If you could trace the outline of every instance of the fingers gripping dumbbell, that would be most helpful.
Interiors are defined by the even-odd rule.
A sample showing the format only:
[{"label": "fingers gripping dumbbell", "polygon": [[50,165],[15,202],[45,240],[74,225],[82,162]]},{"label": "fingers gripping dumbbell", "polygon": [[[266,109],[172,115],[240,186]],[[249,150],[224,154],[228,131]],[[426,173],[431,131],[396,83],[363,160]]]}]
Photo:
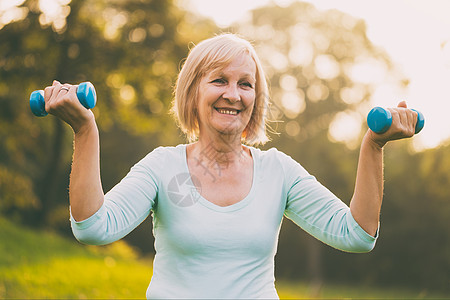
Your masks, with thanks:
[{"label": "fingers gripping dumbbell", "polygon": [[[370,129],[376,133],[382,134],[387,131],[390,127],[392,123],[392,115],[390,111],[381,107],[374,107],[369,113],[367,117],[367,122]],[[412,109],[414,111],[418,113],[417,122],[415,128],[415,134],[420,132],[424,126],[424,121],[425,123],[424,117],[422,113],[416,110]]]},{"label": "fingers gripping dumbbell", "polygon": [[[79,84],[76,92],[78,99],[83,106],[88,109],[95,107],[97,99],[95,89],[92,83],[88,82],[84,82]],[[45,111],[44,90],[36,90],[31,93],[30,98],[30,107],[33,114],[39,117],[43,117],[49,114]]]}]

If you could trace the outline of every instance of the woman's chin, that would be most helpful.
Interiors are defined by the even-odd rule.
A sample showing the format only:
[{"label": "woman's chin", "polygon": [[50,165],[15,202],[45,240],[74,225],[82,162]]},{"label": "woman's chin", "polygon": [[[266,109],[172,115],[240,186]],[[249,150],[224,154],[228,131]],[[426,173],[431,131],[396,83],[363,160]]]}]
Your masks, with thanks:
[{"label": "woman's chin", "polygon": [[213,131],[217,133],[218,135],[230,137],[237,136],[240,138],[242,134],[244,129],[240,126],[236,126],[236,124],[229,123],[225,124],[221,123],[223,124],[216,124],[212,127]]}]

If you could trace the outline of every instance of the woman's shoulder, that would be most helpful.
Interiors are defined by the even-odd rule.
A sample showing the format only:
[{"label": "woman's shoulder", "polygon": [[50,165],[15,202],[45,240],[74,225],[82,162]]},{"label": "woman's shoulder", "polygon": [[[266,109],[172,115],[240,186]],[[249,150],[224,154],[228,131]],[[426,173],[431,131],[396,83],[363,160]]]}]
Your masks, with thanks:
[{"label": "woman's shoulder", "polygon": [[281,151],[274,147],[264,150],[257,148],[251,147],[252,149],[252,153],[253,153],[257,154],[258,158],[268,161],[274,160],[276,161],[283,162],[283,163],[290,160],[290,161],[294,161],[290,156]]},{"label": "woman's shoulder", "polygon": [[145,156],[139,163],[142,164],[149,164],[149,163],[153,164],[157,163],[165,165],[168,162],[180,161],[179,160],[183,159],[186,145],[182,144],[175,146],[160,146],[154,149]]},{"label": "woman's shoulder", "polygon": [[271,166],[275,168],[281,168],[284,174],[288,174],[292,173],[300,175],[305,176],[309,175],[307,171],[303,167],[303,166],[289,155],[273,147],[267,150],[263,150],[256,148],[252,148],[252,153],[254,153],[256,158],[260,163],[264,167],[269,167]]},{"label": "woman's shoulder", "polygon": [[181,151],[185,151],[186,147],[186,144],[178,144],[180,145],[172,146],[159,146],[155,148],[150,152],[146,155],[178,155],[183,152]]}]

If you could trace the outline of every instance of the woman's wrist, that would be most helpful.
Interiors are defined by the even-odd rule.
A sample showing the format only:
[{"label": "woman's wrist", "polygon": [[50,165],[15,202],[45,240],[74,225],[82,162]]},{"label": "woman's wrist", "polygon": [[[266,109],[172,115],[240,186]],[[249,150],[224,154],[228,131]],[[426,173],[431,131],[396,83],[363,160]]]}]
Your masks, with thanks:
[{"label": "woman's wrist", "polygon": [[383,148],[387,143],[387,141],[385,141],[379,138],[379,135],[375,133],[369,129],[365,135],[363,139],[363,143],[365,143],[377,150],[382,150]]},{"label": "woman's wrist", "polygon": [[93,131],[96,132],[98,132],[97,123],[96,125],[95,118],[91,118],[84,122],[85,123],[78,125],[80,126],[72,126],[73,131],[76,136],[81,136]]}]

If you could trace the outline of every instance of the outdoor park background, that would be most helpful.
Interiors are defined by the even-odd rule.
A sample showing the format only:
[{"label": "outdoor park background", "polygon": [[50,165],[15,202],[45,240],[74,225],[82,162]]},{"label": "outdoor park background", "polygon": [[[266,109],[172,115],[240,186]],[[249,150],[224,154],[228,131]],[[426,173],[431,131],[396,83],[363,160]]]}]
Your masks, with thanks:
[{"label": "outdoor park background", "polygon": [[[43,298],[143,297],[150,278],[153,247],[150,218],[124,240],[105,247],[80,246],[70,233],[67,190],[72,150],[72,133],[69,127],[53,117],[37,118],[30,113],[28,99],[31,92],[51,84],[53,79],[71,83],[91,81],[97,89],[98,105],[93,109],[100,129],[101,145],[101,168],[104,190],[108,190],[124,176],[132,165],[157,146],[184,143],[184,138],[168,113],[177,72],[191,45],[220,32],[236,32],[252,40],[265,66],[270,83],[272,106],[270,116],[279,120],[271,125],[279,134],[271,134],[272,141],[262,148],[277,147],[298,161],[321,182],[347,203],[352,196],[360,141],[366,129],[365,117],[383,88],[381,95],[391,97],[386,91],[407,91],[413,80],[390,56],[386,50],[369,39],[366,21],[340,11],[319,9],[309,3],[290,1],[269,2],[248,12],[246,17],[226,26],[186,8],[186,2],[152,0],[75,0],[3,1],[0,7],[0,297]],[[389,143],[385,151],[385,196],[382,210],[380,237],[374,250],[368,254],[348,254],[332,249],[309,237],[287,219],[283,223],[276,263],[277,286],[282,297],[450,297],[450,139],[444,133],[434,145],[417,144],[417,138]],[[429,100],[425,97],[413,106],[424,112],[426,120],[423,136],[431,126],[435,132],[445,133],[450,127],[449,117],[433,118],[426,114]],[[440,74],[426,73],[426,77],[441,83]],[[397,105],[398,93],[382,104]],[[439,45],[448,54],[447,39]],[[435,58],[424,54],[417,62]],[[447,103],[435,103],[445,111]]]}]

